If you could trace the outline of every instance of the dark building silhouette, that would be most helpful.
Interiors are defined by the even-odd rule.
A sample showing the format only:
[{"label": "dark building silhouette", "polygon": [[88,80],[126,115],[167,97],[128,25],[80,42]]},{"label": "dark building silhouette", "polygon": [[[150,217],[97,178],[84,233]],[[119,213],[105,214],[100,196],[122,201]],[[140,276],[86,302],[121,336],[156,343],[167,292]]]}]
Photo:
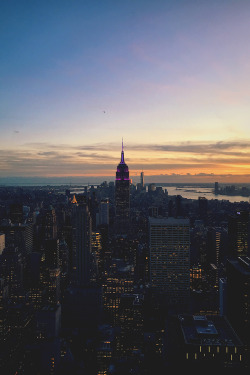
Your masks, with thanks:
[{"label": "dark building silhouette", "polygon": [[219,183],[217,182],[215,182],[214,189],[214,193],[217,194],[219,193]]},{"label": "dark building silhouette", "polygon": [[115,230],[117,234],[126,235],[129,229],[130,213],[130,188],[129,169],[124,159],[123,142],[122,144],[121,160],[117,167],[116,175],[115,188]]},{"label": "dark building silhouette", "polygon": [[231,259],[227,261],[226,269],[227,277],[227,315],[230,322],[233,327],[243,342],[246,348],[248,356],[248,367],[250,364],[250,257],[239,257],[236,259]]},{"label": "dark building silhouette", "polygon": [[82,201],[81,203],[78,196],[78,203],[74,205],[72,212],[73,234],[73,257],[75,258],[73,268],[75,267],[76,273],[76,280],[77,284],[82,286],[87,284],[90,280],[90,264],[91,242],[91,234],[92,230],[91,223],[91,219],[87,204]]},{"label": "dark building silhouette", "polygon": [[[59,337],[61,328],[61,304],[56,304],[54,305],[46,305],[36,313],[36,341],[31,347],[32,360],[34,361],[35,367],[40,369],[40,374],[54,374],[58,371],[58,367],[61,359],[60,355],[62,354],[60,341]],[[29,371],[31,370],[29,367]]]},{"label": "dark building silhouette", "polygon": [[57,238],[57,220],[55,210],[51,205],[45,212],[43,224],[44,224],[45,235],[45,239],[53,239]]},{"label": "dark building silhouette", "polygon": [[35,227],[34,245],[35,251],[43,251],[44,244],[44,240],[57,239],[58,235],[57,226],[57,218],[55,210],[53,206],[49,205],[50,206],[46,208],[42,208],[39,213],[36,220]]},{"label": "dark building silhouette", "polygon": [[181,195],[177,195],[175,198],[175,217],[177,218],[182,216],[183,214],[182,201],[182,197]]},{"label": "dark building silhouette", "polygon": [[174,215],[174,204],[172,199],[170,199],[168,203],[168,215],[169,217],[173,217]]},{"label": "dark building silhouette", "polygon": [[102,199],[99,204],[99,210],[96,216],[96,219],[97,227],[100,226],[105,225],[109,225],[109,199],[107,198],[103,199]]},{"label": "dark building silhouette", "polygon": [[205,222],[207,221],[208,207],[208,200],[204,197],[199,197],[198,200],[198,205],[199,215],[200,219],[204,221]]},{"label": "dark building silhouette", "polygon": [[20,203],[12,203],[10,206],[9,213],[10,219],[12,223],[22,223],[23,219],[23,205]]},{"label": "dark building silhouette", "polygon": [[144,173],[142,170],[141,175],[141,184],[143,188],[144,186]]},{"label": "dark building silhouette", "polygon": [[59,240],[54,239],[45,240],[44,247],[44,255],[42,263],[42,275],[44,286],[46,286],[47,292],[47,299],[49,303],[56,304],[58,303],[60,296],[60,278],[59,255]]},{"label": "dark building silhouette", "polygon": [[62,322],[65,328],[76,329],[89,334],[91,336],[96,334],[97,328],[101,321],[102,305],[102,291],[100,286],[96,285],[89,285],[82,286],[71,286],[66,290],[62,305]]},{"label": "dark building silhouette", "polygon": [[125,294],[125,293],[120,296],[119,313],[119,320],[118,324],[121,329],[119,336],[117,338],[117,351],[118,357],[124,358],[134,357],[138,356],[141,352],[143,344],[143,301],[144,297],[143,294]]}]

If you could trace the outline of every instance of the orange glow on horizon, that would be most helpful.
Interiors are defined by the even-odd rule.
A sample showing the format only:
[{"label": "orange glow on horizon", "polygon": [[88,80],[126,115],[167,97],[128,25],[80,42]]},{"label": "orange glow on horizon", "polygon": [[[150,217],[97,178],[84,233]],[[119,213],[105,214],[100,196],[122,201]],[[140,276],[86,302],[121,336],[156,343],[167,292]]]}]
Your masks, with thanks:
[{"label": "orange glow on horizon", "polygon": [[[221,183],[250,183],[250,174],[243,174],[221,173],[220,174],[218,170],[217,173],[209,172],[206,173],[198,171],[191,173],[185,171],[185,173],[180,173],[180,171],[176,171],[172,170],[171,173],[168,173],[164,170],[157,170],[159,171],[150,170],[144,171],[144,175],[146,183],[153,182],[165,182],[167,183],[170,178],[172,183],[174,179],[177,182],[192,182],[192,181],[196,182],[213,183],[217,181]],[[71,174],[49,174],[43,177],[47,177],[54,178],[52,177],[65,178],[73,177],[80,178],[103,178],[103,182],[105,179],[114,180],[115,182],[115,173],[111,171],[105,174],[96,172],[97,173],[79,174],[81,173]],[[136,171],[130,169],[130,178],[132,179],[140,178],[141,169]]]}]

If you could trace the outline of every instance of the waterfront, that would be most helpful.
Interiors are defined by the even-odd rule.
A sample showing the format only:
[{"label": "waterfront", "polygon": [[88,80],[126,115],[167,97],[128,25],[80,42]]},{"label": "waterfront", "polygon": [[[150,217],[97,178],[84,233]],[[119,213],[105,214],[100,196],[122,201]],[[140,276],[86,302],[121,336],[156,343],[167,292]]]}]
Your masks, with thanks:
[{"label": "waterfront", "polygon": [[[192,199],[196,200],[200,197],[204,197],[209,200],[214,199],[223,200],[227,200],[232,203],[242,201],[246,202],[250,202],[250,198],[238,195],[225,195],[219,194],[215,195],[213,191],[214,191],[214,187],[210,186],[206,186],[204,187],[195,185],[190,185],[186,186],[186,185],[181,186],[180,184],[171,186],[163,184],[157,184],[157,186],[161,186],[165,190],[167,190],[169,196],[173,196],[180,195],[184,198],[188,199]],[[74,187],[72,187],[71,192],[73,194],[85,193],[84,192],[83,186]],[[95,187],[98,185],[94,185]]]},{"label": "waterfront", "polygon": [[[242,201],[246,202],[250,202],[250,197],[238,195],[214,194],[214,184],[206,184],[202,185],[198,184],[170,184],[172,185],[167,184],[155,183],[156,187],[161,186],[164,190],[166,189],[169,196],[181,195],[183,198],[196,200],[200,197],[204,197],[209,200],[213,199],[222,200],[227,200],[232,203]],[[51,189],[56,190],[61,194],[65,193],[65,189],[69,189],[72,194],[77,194],[85,192],[85,188],[89,189],[92,185],[95,188],[101,184],[100,180],[91,184],[87,182],[77,183],[78,182],[70,183],[63,181],[50,179],[46,180],[42,179],[38,181],[34,178],[29,181],[20,179],[5,180],[5,183],[0,184],[0,188],[11,188],[13,189],[19,187],[29,189]],[[149,184],[148,183],[145,188],[148,189]]]},{"label": "waterfront", "polygon": [[237,202],[243,201],[248,202],[250,201],[249,197],[238,196],[234,195],[233,196],[227,195],[223,195],[219,194],[215,195],[213,191],[214,189],[213,187],[187,186],[168,186],[162,185],[163,189],[167,189],[168,193],[169,196],[180,195],[184,198],[191,199],[197,199],[200,197],[204,197],[209,200],[214,199],[223,200],[227,200],[232,203]]}]

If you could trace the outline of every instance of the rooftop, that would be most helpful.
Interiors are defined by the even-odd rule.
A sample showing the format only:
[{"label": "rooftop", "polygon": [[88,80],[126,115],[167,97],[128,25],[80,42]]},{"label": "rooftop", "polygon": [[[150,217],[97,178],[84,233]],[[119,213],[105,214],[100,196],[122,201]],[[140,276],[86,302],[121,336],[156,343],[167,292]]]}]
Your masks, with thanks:
[{"label": "rooftop", "polygon": [[189,225],[189,219],[181,218],[176,218],[172,217],[168,218],[159,218],[149,217],[149,223],[152,225],[185,225]]},{"label": "rooftop", "polygon": [[247,256],[241,256],[236,259],[232,259],[228,260],[228,263],[232,264],[238,271],[244,274],[249,276],[250,274],[250,258]]},{"label": "rooftop", "polygon": [[241,341],[225,317],[219,316],[207,316],[183,315],[179,315],[179,319],[185,343],[191,345],[203,345],[230,346],[243,346]]}]

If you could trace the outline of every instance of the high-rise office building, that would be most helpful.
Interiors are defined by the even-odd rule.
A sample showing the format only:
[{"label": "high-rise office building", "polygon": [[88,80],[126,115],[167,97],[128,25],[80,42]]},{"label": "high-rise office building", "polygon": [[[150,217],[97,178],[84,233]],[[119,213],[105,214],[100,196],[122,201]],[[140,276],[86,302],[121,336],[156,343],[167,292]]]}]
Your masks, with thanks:
[{"label": "high-rise office building", "polygon": [[123,142],[122,145],[121,160],[117,167],[116,175],[115,188],[115,211],[116,221],[115,225],[117,234],[121,234],[126,235],[129,229],[130,211],[130,188],[129,169],[124,159]]},{"label": "high-rise office building", "polygon": [[217,195],[219,191],[219,183],[217,182],[215,182],[214,189],[214,193]]},{"label": "high-rise office building", "polygon": [[96,216],[96,222],[97,226],[102,225],[109,225],[109,200],[107,197],[106,199],[102,199],[99,205],[99,211]]},{"label": "high-rise office building", "polygon": [[10,209],[9,215],[12,223],[22,223],[23,219],[23,207],[21,203],[17,202],[11,204],[9,209]]},{"label": "high-rise office building", "polygon": [[155,218],[149,217],[150,251],[150,282],[153,289],[163,292],[166,294],[169,305],[184,305],[188,304],[190,284],[190,226],[189,219],[163,218]]},{"label": "high-rise office building", "polygon": [[36,219],[35,234],[35,242],[34,246],[38,251],[43,245],[45,240],[53,239],[57,239],[58,235],[57,230],[57,218],[56,213],[54,208],[50,205],[50,206],[46,208],[42,208]]},{"label": "high-rise office building", "polygon": [[42,259],[42,272],[41,279],[46,287],[46,297],[48,302],[53,304],[54,303],[58,303],[60,296],[60,278],[59,255],[59,239],[47,239],[44,243],[44,253]]},{"label": "high-rise office building", "polygon": [[124,358],[135,357],[140,353],[143,345],[144,334],[143,329],[144,325],[143,316],[143,310],[144,294],[134,294],[130,293],[126,294],[125,293],[120,296],[120,302],[118,312],[119,317],[118,320],[118,324],[120,328],[120,333],[117,337],[117,346],[116,348],[118,357]]},{"label": "high-rise office building", "polygon": [[220,262],[225,259],[223,259],[223,247],[225,244],[225,232],[224,228],[218,227],[209,227],[207,231],[207,249],[206,253],[207,257],[207,261],[211,264],[211,268],[215,271],[213,273],[215,277],[214,282],[214,287],[218,287],[219,285],[219,268]]},{"label": "high-rise office building", "polygon": [[45,240],[44,250],[45,256],[45,264],[47,268],[54,269],[59,267],[59,239],[48,239],[50,240]]},{"label": "high-rise office building", "polygon": [[76,272],[76,280],[77,284],[82,286],[87,284],[90,280],[90,264],[91,242],[91,234],[92,230],[91,223],[91,219],[87,204],[83,202],[78,203],[73,206],[72,212],[73,234],[73,255],[75,258],[74,265]]},{"label": "high-rise office building", "polygon": [[226,311],[227,305],[227,282],[226,278],[220,278],[219,281],[219,311],[221,316],[222,316],[226,315],[227,309]]},{"label": "high-rise office building", "polygon": [[140,181],[142,189],[144,186],[144,173],[142,170],[141,174],[141,178]]},{"label": "high-rise office building", "polygon": [[230,256],[235,258],[239,256],[246,256],[249,254],[248,249],[249,243],[248,245],[249,237],[249,211],[239,211],[234,215],[230,216],[228,220],[228,228],[229,248]]},{"label": "high-rise office building", "polygon": [[45,212],[44,219],[43,224],[44,222],[45,238],[46,239],[53,239],[57,238],[57,219],[55,210],[51,205]]},{"label": "high-rise office building", "polygon": [[42,339],[52,339],[59,336],[61,328],[61,305],[59,304],[56,304],[52,305],[46,305],[37,312],[36,317],[36,330],[37,338]]},{"label": "high-rise office building", "polygon": [[212,228],[212,226],[208,228],[207,233],[207,237],[206,241],[207,245],[207,261],[214,264],[218,267],[221,262],[224,262],[227,253],[228,247],[228,234],[226,228],[214,226]]}]

